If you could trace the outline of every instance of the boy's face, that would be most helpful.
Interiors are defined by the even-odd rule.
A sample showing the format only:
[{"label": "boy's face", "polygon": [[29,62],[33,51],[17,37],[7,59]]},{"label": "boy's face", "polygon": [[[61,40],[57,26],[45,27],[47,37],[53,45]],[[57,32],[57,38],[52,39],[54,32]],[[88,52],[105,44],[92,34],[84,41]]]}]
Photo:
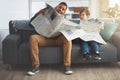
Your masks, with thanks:
[{"label": "boy's face", "polygon": [[88,20],[88,17],[85,12],[82,12],[80,15],[80,19],[83,20]]},{"label": "boy's face", "polygon": [[56,11],[60,14],[65,14],[67,8],[68,7],[63,4],[61,4],[56,7]]}]

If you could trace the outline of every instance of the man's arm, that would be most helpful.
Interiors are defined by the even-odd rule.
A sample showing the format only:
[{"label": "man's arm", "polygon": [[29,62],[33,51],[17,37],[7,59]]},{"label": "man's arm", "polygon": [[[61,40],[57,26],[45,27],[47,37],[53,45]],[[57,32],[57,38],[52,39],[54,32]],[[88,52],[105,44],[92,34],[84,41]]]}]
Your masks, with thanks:
[{"label": "man's arm", "polygon": [[48,7],[44,8],[37,12],[35,15],[43,14],[44,16],[45,9]]},{"label": "man's arm", "polygon": [[30,20],[30,23],[37,15],[42,14],[44,15],[45,9],[48,7],[44,8],[38,11]]}]

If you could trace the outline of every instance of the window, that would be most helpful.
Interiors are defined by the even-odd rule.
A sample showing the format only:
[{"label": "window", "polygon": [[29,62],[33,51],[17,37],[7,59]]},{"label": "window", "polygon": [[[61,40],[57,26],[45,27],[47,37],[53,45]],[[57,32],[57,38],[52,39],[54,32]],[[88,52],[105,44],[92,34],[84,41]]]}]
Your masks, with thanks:
[{"label": "window", "polygon": [[109,7],[114,7],[116,3],[117,4],[120,6],[120,0],[109,0]]},{"label": "window", "polygon": [[[68,6],[68,8],[66,12],[67,17],[70,18],[74,18],[78,17],[77,12],[75,12],[75,8],[78,7],[76,8],[83,7],[87,7],[88,9],[89,5],[89,1],[91,0],[67,0],[63,1],[66,2]],[[30,17],[31,17],[37,12],[41,9],[45,7],[47,2],[48,5],[49,4],[54,7],[58,5],[56,4],[58,4],[62,1],[60,0],[56,1],[58,0],[43,0],[45,1],[37,0],[31,0],[31,4],[30,8],[31,6],[30,10],[31,8],[30,13]]]}]

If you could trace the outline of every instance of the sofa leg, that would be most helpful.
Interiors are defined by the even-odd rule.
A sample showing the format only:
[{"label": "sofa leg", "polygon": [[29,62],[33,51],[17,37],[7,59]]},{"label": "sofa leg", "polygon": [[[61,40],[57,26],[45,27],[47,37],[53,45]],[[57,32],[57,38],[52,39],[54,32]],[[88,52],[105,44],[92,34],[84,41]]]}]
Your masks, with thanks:
[{"label": "sofa leg", "polygon": [[8,70],[11,70],[12,68],[11,64],[8,64]]}]

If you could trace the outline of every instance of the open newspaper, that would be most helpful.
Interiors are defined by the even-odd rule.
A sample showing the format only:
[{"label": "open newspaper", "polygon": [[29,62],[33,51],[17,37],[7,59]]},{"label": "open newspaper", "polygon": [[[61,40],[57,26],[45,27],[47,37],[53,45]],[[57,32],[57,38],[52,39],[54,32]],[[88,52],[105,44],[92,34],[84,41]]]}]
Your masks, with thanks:
[{"label": "open newspaper", "polygon": [[[80,25],[66,19],[61,15],[60,14],[56,12],[56,10],[49,5],[47,3],[47,9],[46,7],[44,15],[40,14],[31,21],[31,23],[35,29],[39,34],[48,38],[56,37],[57,36],[61,34],[63,34],[66,38],[68,40],[72,40],[78,38],[80,38],[86,41],[88,41],[93,40],[103,44],[105,44],[104,40],[100,37],[99,32],[98,26],[102,25],[100,24],[102,23],[90,22],[86,22],[88,23],[83,22],[82,21]],[[94,36],[94,34],[98,34],[98,36]],[[94,28],[89,28],[92,27]],[[89,26],[91,27],[88,27]]]},{"label": "open newspaper", "polygon": [[103,39],[100,34],[100,26],[104,26],[104,23],[99,21],[95,19],[94,20],[88,21],[81,21],[80,24],[81,29],[83,29],[84,30],[86,34],[80,37],[82,39],[85,41],[91,41],[91,40],[95,41],[99,43],[106,44],[106,43]]},{"label": "open newspaper", "polygon": [[44,15],[40,14],[31,21],[31,23],[34,27],[37,32],[42,35],[48,38],[55,37],[61,34],[61,32],[59,31],[63,30],[67,30],[74,27],[78,25],[79,24],[76,24],[64,18],[62,14],[61,16],[60,14],[56,12],[56,10],[49,5],[47,3],[47,9],[45,9],[45,11]]}]

